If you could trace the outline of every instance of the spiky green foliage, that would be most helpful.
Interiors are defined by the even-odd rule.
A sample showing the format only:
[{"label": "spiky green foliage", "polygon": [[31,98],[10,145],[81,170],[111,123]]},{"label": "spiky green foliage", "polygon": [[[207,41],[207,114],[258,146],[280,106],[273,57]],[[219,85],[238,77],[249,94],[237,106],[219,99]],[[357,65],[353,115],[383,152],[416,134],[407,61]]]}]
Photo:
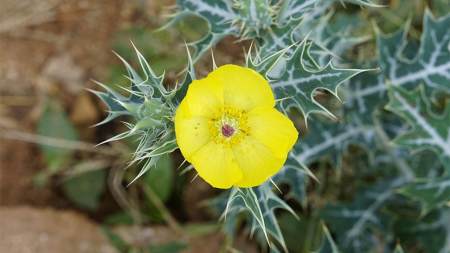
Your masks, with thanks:
[{"label": "spiky green foliage", "polygon": [[400,87],[390,86],[390,99],[387,108],[403,118],[411,125],[411,130],[393,140],[394,144],[408,149],[413,152],[417,152],[424,149],[429,149],[437,153],[443,165],[447,167],[449,174],[450,170],[450,106],[446,107],[442,115],[437,115],[431,111],[430,103],[425,96],[424,85],[410,92]]},{"label": "spiky green foliage", "polygon": [[[202,39],[191,44],[195,47],[196,53],[193,60],[196,61],[213,46],[225,37],[231,35],[238,36],[242,39],[263,38],[263,40],[274,39],[265,43],[271,47],[274,43],[273,51],[278,51],[292,44],[291,38],[293,30],[288,33],[277,31],[280,27],[295,27],[300,22],[291,20],[300,20],[314,10],[324,11],[333,3],[338,1],[304,0],[218,0],[178,0],[176,5],[179,9],[170,22],[161,29],[179,22],[184,19],[191,16],[196,16],[206,20],[210,29],[209,33]],[[338,0],[341,2],[346,2],[366,6],[379,6],[368,0]],[[321,13],[316,13],[313,15],[321,15]],[[282,43],[278,43],[281,39]]]},{"label": "spiky green foliage", "polygon": [[448,176],[436,179],[420,180],[401,188],[399,192],[413,199],[421,201],[423,206],[423,212],[428,213],[429,211],[444,205],[450,203],[450,177]]},{"label": "spiky green foliage", "polygon": [[133,136],[137,136],[139,143],[131,164],[143,161],[145,161],[140,172],[133,181],[140,177],[153,166],[154,166],[162,155],[172,152],[178,148],[175,135],[174,121],[173,119],[177,106],[185,95],[187,87],[194,78],[192,62],[189,57],[188,70],[185,80],[180,87],[178,95],[176,89],[168,91],[163,84],[164,75],[157,76],[139,51],[135,48],[142,70],[144,74],[144,79],[133,69],[129,63],[119,56],[128,71],[128,79],[132,82],[129,88],[120,87],[130,94],[128,97],[120,94],[107,86],[98,82],[95,82],[106,90],[106,93],[92,90],[109,108],[108,115],[103,121],[96,125],[104,124],[120,116],[126,115],[134,117],[133,123],[125,122],[124,123],[128,130],[101,143],[99,145]]},{"label": "spiky green foliage", "polygon": [[[395,189],[404,184],[405,180],[401,178],[384,181],[372,186],[359,189],[355,198],[352,202],[348,203],[328,205],[320,211],[320,215],[327,223],[331,224],[332,229],[337,233],[337,241],[341,249],[345,252],[368,252],[377,246],[376,233],[380,233],[384,235],[388,234],[389,229],[388,225],[392,218],[386,212],[382,210],[382,206],[388,201],[394,199]],[[387,241],[381,243],[387,244]]]},{"label": "spiky green foliage", "polygon": [[437,209],[423,217],[412,217],[398,220],[394,225],[394,230],[402,241],[407,242],[418,242],[421,247],[427,252],[445,253],[450,251],[450,206],[444,206],[443,208]]},{"label": "spiky green foliage", "polygon": [[372,127],[366,127],[358,124],[358,122],[354,122],[354,124],[334,123],[329,123],[321,122],[316,120],[311,122],[309,128],[311,129],[303,139],[294,146],[294,150],[296,154],[296,158],[305,164],[309,164],[321,158],[328,157],[337,170],[341,167],[342,156],[346,153],[349,144],[357,144],[367,149],[368,153],[374,152],[376,149],[376,143],[377,130]]},{"label": "spiky green foliage", "polygon": [[327,227],[323,224],[322,223],[323,233],[322,240],[322,244],[318,250],[314,251],[314,253],[339,253],[339,252],[338,248],[331,235]]},{"label": "spiky green foliage", "polygon": [[[304,59],[310,59],[308,49],[311,44],[308,44],[306,39],[304,39],[289,58],[283,58],[283,55],[291,48],[289,47],[269,56],[263,60],[258,59],[252,60],[249,55],[247,61],[247,66],[254,69],[267,78],[277,100],[278,99],[284,99],[276,105],[285,112],[294,106],[303,112],[306,121],[310,113],[321,113],[334,117],[333,114],[314,99],[315,92],[320,89],[325,89],[337,97],[337,90],[340,84],[358,74],[369,70],[351,69],[337,69],[332,66],[331,62],[321,69],[316,65],[314,66],[315,70],[306,67]],[[282,73],[272,73],[278,70],[273,71],[282,58],[284,61]]]},{"label": "spiky green foliage", "polygon": [[235,223],[238,222],[237,217],[237,213],[242,212],[250,212],[249,232],[258,236],[262,235],[261,237],[266,239],[271,247],[277,247],[269,242],[273,239],[282,246],[283,250],[287,251],[283,236],[280,230],[274,211],[276,209],[284,209],[296,216],[295,212],[279,197],[274,193],[270,186],[270,182],[268,181],[258,187],[250,188],[239,188],[235,187],[231,189],[225,210],[222,209],[224,205],[220,205],[220,201],[215,203],[216,205],[217,211],[222,212],[228,227],[233,230],[228,231],[232,236]]},{"label": "spiky green foliage", "polygon": [[400,86],[406,89],[411,90],[423,83],[426,94],[434,96],[436,92],[444,92],[450,95],[450,60],[450,51],[448,47],[450,40],[450,15],[436,19],[432,16],[431,12],[426,10],[423,25],[424,29],[420,46],[414,58],[411,60],[405,58],[405,48],[408,42],[406,38],[408,33],[409,27],[408,23],[394,34],[384,35],[377,28],[378,47],[378,63],[376,64],[381,70],[380,75],[363,74],[352,80],[347,87],[345,96],[346,102],[345,106],[347,111],[359,115],[365,124],[373,124],[372,115],[381,105],[386,104],[388,100],[386,80],[394,86]]}]

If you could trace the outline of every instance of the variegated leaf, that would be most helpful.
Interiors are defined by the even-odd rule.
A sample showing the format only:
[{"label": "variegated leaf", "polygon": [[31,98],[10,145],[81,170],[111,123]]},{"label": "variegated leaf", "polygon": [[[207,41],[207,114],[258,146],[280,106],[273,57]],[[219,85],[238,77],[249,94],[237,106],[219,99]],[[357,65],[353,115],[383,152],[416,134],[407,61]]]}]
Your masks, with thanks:
[{"label": "variegated leaf", "polygon": [[[282,0],[278,1],[264,0],[237,0],[233,2],[232,0],[178,0],[176,5],[179,9],[170,22],[160,29],[164,29],[190,16],[197,16],[202,18],[207,21],[211,31],[202,39],[191,44],[196,48],[196,52],[194,56],[194,62],[223,38],[230,35],[240,35],[241,39],[262,38],[265,46],[264,52],[268,52],[269,47],[276,51],[280,50],[292,44],[292,40],[293,30],[305,15],[317,16],[322,14],[332,3],[337,2],[337,0],[330,1],[318,0]],[[339,0],[346,2],[367,6],[379,6],[372,3],[368,0]],[[291,29],[287,33],[280,30]],[[310,13],[313,9],[315,13]]]},{"label": "variegated leaf", "polygon": [[273,182],[277,185],[287,184],[289,187],[289,192],[287,193],[282,192],[286,199],[292,198],[294,199],[304,206],[306,206],[306,200],[307,202],[306,193],[306,188],[311,172],[307,172],[302,169],[304,166],[297,161],[292,153],[290,153],[286,162],[279,172],[272,177]]},{"label": "variegated leaf", "polygon": [[178,0],[176,5],[179,9],[171,21],[160,29],[160,30],[177,23],[186,18],[193,16],[197,16],[203,18],[208,24],[210,31],[203,39],[189,44],[194,46],[196,50],[193,60],[195,62],[223,38],[230,35],[239,35],[239,28],[234,24],[238,19],[238,10],[232,7],[232,0]]},{"label": "variegated leaf", "polygon": [[423,217],[416,217],[399,219],[399,220],[395,222],[393,230],[399,237],[402,244],[405,243],[419,242],[425,252],[446,253],[450,252],[450,206],[443,206],[442,208],[434,210]]},{"label": "variegated leaf", "polygon": [[401,86],[409,90],[416,88],[419,84],[423,83],[427,95],[434,95],[438,90],[450,94],[450,14],[438,19],[433,18],[430,11],[426,11],[423,24],[424,30],[422,35],[421,44],[415,57],[410,61],[404,57],[405,52],[406,38],[409,27],[409,25],[405,25],[401,30],[389,35],[383,35],[377,29],[378,41],[378,57],[379,61],[376,65],[380,66],[381,72],[379,76],[372,76],[369,74],[364,74],[352,79],[347,86],[345,98],[346,102],[345,106],[348,111],[353,111],[363,116],[362,119],[368,124],[373,124],[369,116],[381,105],[387,103],[387,87],[385,79],[394,86]]},{"label": "variegated leaf", "polygon": [[359,189],[355,198],[352,202],[340,204],[329,204],[318,213],[333,229],[335,233],[339,247],[343,252],[370,252],[369,250],[375,247],[378,242],[374,232],[384,234],[388,234],[388,227],[391,217],[384,212],[381,208],[387,201],[395,199],[395,190],[405,184],[405,179],[400,177],[393,180],[386,180],[371,186]]},{"label": "variegated leaf", "polygon": [[249,212],[251,213],[254,220],[254,224],[259,226],[262,230],[267,241],[269,241],[265,224],[265,221],[260,203],[258,197],[254,192],[253,188],[245,188],[233,187],[228,198],[226,209],[224,213],[225,217],[231,208],[236,208],[232,205],[235,199],[240,198],[243,202]]},{"label": "variegated leaf", "polygon": [[424,213],[428,213],[429,211],[446,204],[450,203],[450,176],[448,175],[441,178],[429,180],[421,180],[408,185],[400,189],[400,193],[422,202],[423,203]]},{"label": "variegated leaf", "polygon": [[[282,245],[283,249],[287,252],[287,249],[284,240],[284,238],[281,232],[275,215],[274,210],[280,208],[288,211],[292,214],[298,218],[293,210],[287,205],[285,201],[279,198],[272,190],[270,186],[270,182],[266,180],[266,182],[259,186],[254,188],[256,194],[263,214],[264,219],[265,229],[273,238]],[[257,227],[253,227],[252,230],[257,229]]]},{"label": "variegated leaf", "polygon": [[369,156],[376,148],[377,130],[373,127],[358,125],[356,121],[354,124],[347,124],[338,122],[330,124],[316,120],[310,122],[309,130],[306,136],[300,141],[295,144],[294,149],[296,155],[296,159],[307,165],[324,157],[329,157],[336,169],[340,169],[341,162],[343,154],[346,152],[349,144],[356,144],[367,149]]},{"label": "variegated leaf", "polygon": [[[282,6],[277,18],[278,22],[282,24],[286,22],[291,18],[295,18],[295,19],[303,17],[306,14],[318,8],[325,8],[334,2],[333,1],[327,0],[286,0],[282,2]],[[381,7],[381,5],[376,4],[369,0],[337,0],[335,1],[346,2],[364,6],[377,7]]]},{"label": "variegated leaf", "polygon": [[413,91],[409,92],[401,87],[389,86],[389,95],[390,101],[386,108],[395,113],[407,121],[411,125],[411,129],[406,133],[399,136],[393,140],[393,144],[406,148],[414,152],[426,149],[432,150],[438,154],[442,164],[446,167],[450,174],[450,106],[446,107],[442,115],[436,115],[431,110],[429,102],[425,95],[423,85]]},{"label": "variegated leaf", "polygon": [[322,242],[320,248],[313,252],[316,253],[339,253],[339,252],[338,248],[331,235],[328,229],[325,224],[322,224],[323,231]]},{"label": "variegated leaf", "polygon": [[279,76],[275,77],[267,76],[270,81],[270,85],[273,90],[276,99],[290,98],[279,102],[281,109],[285,111],[293,106],[299,108],[303,113],[306,121],[310,113],[315,112],[325,114],[329,116],[334,117],[327,109],[314,100],[314,93],[319,89],[325,89],[337,97],[337,89],[340,84],[352,77],[368,70],[348,69],[335,69],[330,63],[319,71],[312,71],[305,67],[303,60],[307,44],[305,38],[296,49],[292,56],[286,60],[284,72]]}]

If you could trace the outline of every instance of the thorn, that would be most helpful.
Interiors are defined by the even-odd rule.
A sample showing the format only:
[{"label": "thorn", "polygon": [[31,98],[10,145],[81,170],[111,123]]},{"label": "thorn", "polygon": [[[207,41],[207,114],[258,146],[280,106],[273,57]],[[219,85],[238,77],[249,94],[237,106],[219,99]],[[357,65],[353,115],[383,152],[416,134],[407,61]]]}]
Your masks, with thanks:
[{"label": "thorn", "polygon": [[217,69],[217,67],[214,56],[213,49],[212,47],[211,49],[211,53],[213,64],[213,70]]},{"label": "thorn", "polygon": [[275,186],[278,191],[283,195],[283,193],[282,192],[272,179],[271,177],[270,179],[271,183]]},{"label": "thorn", "polygon": [[190,182],[191,183],[198,177],[198,173]]},{"label": "thorn", "polygon": [[183,164],[187,161],[185,158],[184,160],[179,166],[176,170],[178,170],[183,166],[181,165],[185,165]]}]

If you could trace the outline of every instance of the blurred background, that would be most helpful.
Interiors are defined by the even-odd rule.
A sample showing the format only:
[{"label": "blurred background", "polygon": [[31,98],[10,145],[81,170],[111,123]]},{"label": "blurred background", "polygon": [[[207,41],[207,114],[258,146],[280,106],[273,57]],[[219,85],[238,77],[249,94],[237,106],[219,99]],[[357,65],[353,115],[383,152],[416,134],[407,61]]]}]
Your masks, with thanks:
[{"label": "blurred background", "polygon": [[[166,9],[176,1],[68,0],[1,0],[0,5],[0,76],[1,80],[0,117],[0,174],[0,243],[2,252],[118,252],[132,245],[154,252],[218,252],[224,243],[224,237],[219,232],[218,216],[213,216],[200,206],[202,200],[208,199],[216,194],[212,188],[199,178],[189,183],[195,175],[190,172],[182,175],[175,170],[184,159],[178,153],[159,162],[158,168],[127,188],[123,178],[133,179],[140,169],[138,165],[124,170],[136,144],[132,139],[93,148],[95,145],[122,132],[125,126],[119,120],[97,127],[92,127],[106,116],[106,108],[96,96],[85,89],[100,89],[91,79],[99,81],[120,92],[118,85],[126,87],[130,82],[123,76],[127,72],[113,50],[135,66],[139,66],[130,39],[151,63],[157,75],[165,72],[167,84],[175,84],[187,63],[187,54],[184,41],[197,40],[207,32],[207,25],[196,19],[158,33],[152,32],[168,20],[163,15],[174,11]],[[243,46],[231,43],[235,40],[231,38],[217,46],[216,61],[220,64],[228,62],[244,64]],[[211,71],[212,63],[209,57],[195,66],[199,75]],[[253,244],[242,241],[242,251],[257,252]],[[224,54],[223,44],[230,50]]]},{"label": "blurred background", "polygon": [[[165,72],[167,86],[182,81],[187,60],[185,43],[203,38],[208,29],[204,21],[193,18],[160,32],[152,32],[168,22],[164,15],[175,12],[166,8],[177,1],[133,0],[0,0],[0,208],[0,245],[3,252],[131,252],[138,249],[143,252],[219,252],[230,244],[220,230],[222,224],[217,222],[219,216],[205,208],[204,201],[220,194],[198,177],[194,181],[195,171],[183,172],[184,165],[177,171],[183,160],[179,152],[160,160],[155,170],[151,170],[129,187],[125,186],[139,171],[139,164],[124,170],[137,143],[130,139],[96,147],[95,145],[124,131],[125,127],[119,120],[96,127],[92,127],[106,116],[106,108],[98,98],[86,89],[100,89],[91,79],[101,82],[119,92],[130,83],[124,76],[127,70],[111,50],[115,51],[135,67],[139,66],[130,40],[136,45],[158,75]],[[397,19],[389,20],[391,25],[382,28],[387,32],[395,31],[412,12],[412,34],[419,38],[425,1],[408,0],[406,5],[393,0],[385,12],[396,13]],[[213,51],[218,66],[228,63],[244,65],[244,50],[249,48],[250,40],[238,43],[231,37],[220,42]],[[238,232],[232,247],[243,252],[259,252],[258,245]],[[211,57],[205,56],[195,66],[199,79],[212,70]],[[337,11],[359,11],[363,15],[383,20],[383,11],[357,8],[346,9],[339,5]],[[373,41],[365,46],[370,49]]]}]

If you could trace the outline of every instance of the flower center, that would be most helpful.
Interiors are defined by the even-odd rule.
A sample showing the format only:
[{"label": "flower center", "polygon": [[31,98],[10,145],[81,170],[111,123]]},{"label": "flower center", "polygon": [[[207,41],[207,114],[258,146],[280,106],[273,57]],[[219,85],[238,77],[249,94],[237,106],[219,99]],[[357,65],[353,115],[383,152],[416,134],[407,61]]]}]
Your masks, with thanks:
[{"label": "flower center", "polygon": [[217,144],[223,144],[225,148],[232,148],[238,144],[239,144],[242,139],[249,134],[249,128],[247,125],[248,118],[243,109],[236,109],[231,106],[224,105],[221,109],[219,109],[209,121],[210,129],[212,133],[212,140]]},{"label": "flower center", "polygon": [[235,132],[234,128],[226,124],[223,126],[222,127],[222,135],[223,135],[228,138],[229,137],[231,137],[234,133]]}]

